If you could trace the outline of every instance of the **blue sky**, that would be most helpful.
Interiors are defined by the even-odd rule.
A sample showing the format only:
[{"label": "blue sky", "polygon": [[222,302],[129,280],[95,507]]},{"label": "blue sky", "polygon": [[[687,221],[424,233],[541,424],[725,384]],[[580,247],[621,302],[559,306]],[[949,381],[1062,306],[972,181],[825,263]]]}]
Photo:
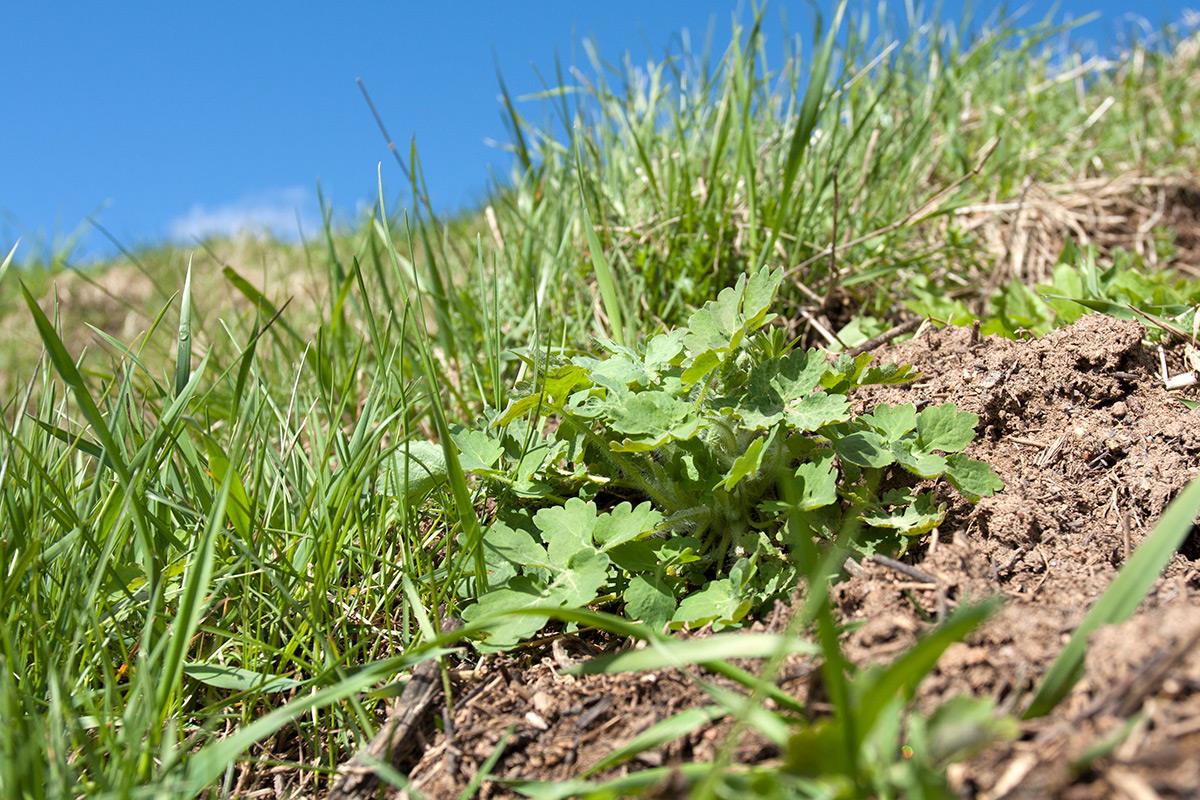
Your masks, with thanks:
[{"label": "blue sky", "polygon": [[[126,247],[172,240],[185,243],[207,232],[228,232],[248,223],[294,237],[297,215],[309,233],[317,227],[316,181],[342,218],[353,218],[360,203],[373,200],[380,161],[389,201],[402,193],[404,182],[354,82],[362,77],[394,139],[404,151],[415,135],[434,205],[443,211],[471,205],[484,197],[491,173],[505,175],[510,159],[488,141],[505,141],[495,63],[515,97],[541,89],[534,65],[549,79],[556,49],[565,63],[587,64],[580,43],[591,36],[609,61],[628,51],[637,63],[661,55],[686,28],[698,50],[711,26],[715,53],[727,46],[739,2],[606,0],[602,2],[284,3],[244,1],[236,3],[10,3],[0,15],[0,100],[5,116],[0,138],[0,257],[22,236],[21,257],[55,246],[78,229],[77,261],[113,252],[106,239],[83,221],[92,214]],[[1071,36],[1111,48],[1136,15],[1156,26],[1183,18],[1187,3],[1150,0],[1139,3],[1067,0],[1059,6],[1060,20],[1099,11],[1103,17]],[[768,52],[782,53],[783,14],[790,32],[809,39],[811,4],[775,1],[766,6]],[[1034,24],[1049,8],[1034,4],[1021,20]],[[960,14],[962,3],[948,1],[945,13]],[[539,107],[531,102],[523,110],[537,117]]]}]

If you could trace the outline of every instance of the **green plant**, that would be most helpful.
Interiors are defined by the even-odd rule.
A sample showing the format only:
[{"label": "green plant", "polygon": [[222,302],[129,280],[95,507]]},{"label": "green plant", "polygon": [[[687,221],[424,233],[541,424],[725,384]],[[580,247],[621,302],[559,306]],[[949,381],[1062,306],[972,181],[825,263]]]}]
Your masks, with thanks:
[{"label": "green plant", "polygon": [[[1087,313],[1103,313],[1122,319],[1136,319],[1148,324],[1148,340],[1159,341],[1167,330],[1190,331],[1200,300],[1200,281],[1184,277],[1170,269],[1149,268],[1138,254],[1119,249],[1114,251],[1107,266],[1101,265],[1099,252],[1095,245],[1079,246],[1068,239],[1054,266],[1050,280],[1032,287],[1018,280],[1010,281],[990,299],[990,311],[982,320],[981,333],[1013,337],[1020,335],[1042,335],[1057,327],[1068,325]],[[907,303],[910,309],[959,325],[971,324],[975,318],[961,301],[948,300],[943,289],[925,280],[915,282],[909,287],[915,298]]]},{"label": "green plant", "polygon": [[[1012,717],[998,717],[993,700],[959,695],[928,714],[904,713],[922,679],[932,670],[948,645],[962,640],[996,608],[995,601],[961,607],[943,623],[888,666],[875,665],[833,678],[842,684],[833,715],[811,725],[797,725],[786,746],[785,772],[812,780],[840,797],[908,797],[953,798],[945,779],[945,766],[969,755],[991,741],[1016,738],[1020,729]],[[839,670],[843,661],[834,641],[826,649],[825,664]]]},{"label": "green plant", "polygon": [[[977,288],[997,284],[977,230],[954,212],[965,205],[1018,199],[1029,181],[1173,172],[1197,162],[1195,55],[1191,48],[1144,48],[1062,70],[1056,29],[1025,31],[932,19],[893,27],[886,12],[775,50],[754,18],[723,54],[678,48],[651,64],[605,62],[590,44],[581,71],[556,70],[540,116],[504,93],[516,156],[513,177],[489,199],[489,212],[435,218],[414,149],[409,154],[410,224],[377,206],[356,232],[336,229],[326,208],[323,245],[204,241],[186,282],[187,251],[143,246],[93,268],[67,270],[69,240],[0,270],[0,282],[19,275],[46,314],[34,327],[24,292],[0,291],[7,340],[0,366],[0,718],[0,797],[227,795],[244,776],[268,769],[247,747],[280,753],[276,732],[313,759],[295,771],[328,772],[371,732],[383,692],[359,695],[451,641],[435,635],[438,604],[481,595],[471,514],[487,489],[501,512],[482,543],[493,586],[526,603],[531,586],[549,599],[523,615],[632,635],[692,615],[730,621],[794,573],[819,592],[848,548],[903,541],[903,527],[840,531],[920,509],[881,501],[906,475],[900,464],[864,468],[835,449],[844,435],[877,430],[856,418],[798,435],[788,418],[753,432],[742,418],[725,421],[712,402],[772,357],[803,372],[810,362],[759,327],[686,392],[681,373],[698,365],[685,347],[658,367],[649,386],[608,375],[678,344],[665,334],[638,341],[661,323],[674,325],[749,267],[771,260],[790,271],[777,303],[807,320],[825,315],[848,346],[889,325],[891,309],[915,294],[938,317],[1004,314],[1009,332],[1061,323],[1082,307],[1039,292],[1175,317],[1169,305],[1197,304],[1196,288],[1114,254],[1115,272],[1083,252],[1065,253],[1047,286],[1010,288],[994,303]],[[840,753],[823,776],[782,772],[778,765],[688,765],[683,772],[739,794],[827,796],[848,777],[836,764],[859,763],[862,794],[907,785],[912,797],[933,778],[894,776],[940,751],[919,746],[920,716],[906,717],[913,759],[900,759],[890,705],[869,734],[847,737],[845,722],[876,679],[841,665],[829,623],[820,650],[848,676],[838,693]],[[628,428],[605,381],[635,396],[671,387],[699,428],[663,442],[664,457],[611,447],[651,436]],[[519,369],[532,377],[526,393],[550,392],[578,366],[582,427],[543,405],[494,429],[453,428],[505,403]],[[120,298],[120,314],[148,331],[130,343],[102,332],[110,315],[68,289],[71,281],[96,282],[107,268],[136,269],[155,290]],[[1078,675],[1082,631],[1044,691],[1053,703]],[[770,729],[781,747],[803,730],[783,695],[769,694],[784,710]],[[494,629],[507,612],[494,594],[461,636]],[[625,341],[602,361],[577,355],[596,331]],[[740,698],[713,695],[722,712],[759,724],[768,719]],[[638,621],[561,608],[590,595]],[[715,636],[699,664],[752,655]],[[466,497],[446,444],[485,481]],[[512,356],[513,343],[544,342],[551,318],[558,350]],[[907,427],[912,412],[888,408],[865,416],[890,429]],[[663,779],[649,769],[606,787],[614,794]],[[925,413],[901,438],[916,442],[944,412]],[[858,363],[828,365],[828,380],[849,380]],[[818,536],[831,570],[812,572]],[[741,507],[726,545],[723,519]],[[169,297],[180,288],[191,318]],[[742,682],[761,697],[776,687]]]},{"label": "green plant", "polygon": [[[529,358],[537,381],[484,429],[456,431],[463,467],[525,496],[556,500],[574,494],[564,504],[504,512],[484,537],[495,591],[481,595],[475,615],[551,601],[569,607],[619,598],[629,615],[656,627],[707,622],[731,626],[764,600],[791,592],[799,576],[789,556],[795,536],[833,538],[849,521],[866,524],[859,548],[903,547],[903,538],[928,532],[942,520],[946,509],[930,488],[916,489],[896,479],[895,467],[924,480],[945,479],[972,501],[1003,488],[988,466],[959,453],[973,439],[977,417],[948,404],[926,408],[879,405],[871,414],[852,415],[849,395],[856,387],[913,380],[912,368],[894,365],[870,367],[871,355],[841,356],[830,363],[822,352],[790,350],[781,328],[767,326],[783,272],[763,267],[693,313],[686,327],[649,337],[634,348],[602,340],[608,358],[586,356]],[[538,620],[516,618],[493,632],[492,646],[507,645],[538,630]],[[800,490],[785,502],[777,491],[781,480],[794,481]],[[779,525],[784,511],[798,514],[790,534]]]}]

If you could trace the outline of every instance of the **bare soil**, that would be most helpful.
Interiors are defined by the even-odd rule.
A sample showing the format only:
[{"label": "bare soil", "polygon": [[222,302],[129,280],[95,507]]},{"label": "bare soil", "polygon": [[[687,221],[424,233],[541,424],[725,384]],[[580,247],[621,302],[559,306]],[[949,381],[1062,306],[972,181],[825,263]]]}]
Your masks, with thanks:
[{"label": "bare soil", "polygon": [[[952,647],[921,687],[915,704],[924,711],[959,693],[992,696],[1002,709],[1018,711],[1084,615],[1173,498],[1200,470],[1200,410],[1189,410],[1163,388],[1158,357],[1142,344],[1146,332],[1141,324],[1093,315],[1033,342],[978,337],[965,327],[930,331],[880,353],[880,359],[918,365],[925,375],[908,386],[878,388],[860,398],[862,404],[949,401],[980,416],[977,440],[967,454],[988,461],[1006,482],[1007,491],[974,505],[946,491],[951,510],[943,527],[909,559],[936,580],[924,583],[869,560],[835,588],[836,609],[845,622],[866,620],[842,642],[850,659],[859,664],[884,662],[902,653],[952,606],[969,598],[1002,596],[1004,607],[967,641]],[[1181,548],[1131,621],[1093,635],[1085,677],[1050,716],[1023,724],[1019,740],[994,746],[950,770],[951,785],[964,797],[995,798],[1193,797],[1200,783],[1200,657],[1200,586],[1200,541],[1195,534]],[[451,737],[430,722],[424,752],[411,767],[412,786],[428,797],[457,797],[507,736],[490,776],[560,781],[582,776],[601,759],[661,719],[710,700],[690,677],[674,670],[606,676],[568,676],[563,668],[589,655],[590,645],[569,638],[520,655],[485,660],[475,667],[454,708]],[[712,758],[730,731],[724,720],[599,774],[597,778]],[[796,660],[780,676],[780,686],[820,710],[819,697],[808,698],[814,664]],[[742,731],[734,755],[744,763],[779,757],[778,749],[752,731]],[[1132,719],[1134,723],[1105,756],[1073,769],[1085,752],[1117,734]],[[504,784],[485,779],[478,790],[481,797],[513,796]],[[1168,371],[1183,371],[1182,351],[1166,350]],[[782,609],[756,626],[776,629],[788,616]],[[679,792],[667,779],[663,796]]]},{"label": "bare soil", "polygon": [[[968,329],[947,329],[898,345],[885,358],[920,365],[926,375],[915,384],[875,392],[872,402],[951,401],[980,416],[980,436],[970,452],[993,466],[1006,483],[1006,491],[975,506],[958,499],[936,541],[921,558],[920,568],[937,578],[937,585],[903,591],[895,574],[874,565],[837,588],[844,617],[869,620],[844,642],[852,659],[863,664],[878,657],[881,643],[902,651],[926,628],[923,614],[939,614],[939,603],[997,594],[1006,600],[1003,609],[967,642],[952,648],[921,688],[918,703],[928,708],[956,693],[986,694],[1012,706],[1037,684],[1069,635],[1173,497],[1200,470],[1200,409],[1190,411],[1164,390],[1156,357],[1140,343],[1146,332],[1140,324],[1094,314],[1033,342],[974,338]],[[1200,575],[1195,560],[1200,544],[1194,532],[1167,568],[1131,621],[1092,636],[1085,677],[1050,717],[1024,724],[1021,740],[993,748],[951,772],[958,789],[967,797],[1192,797],[1200,781],[1200,651],[1190,646],[1200,634]],[[1111,754],[1075,774],[1070,765],[1140,712],[1144,716]],[[1169,372],[1183,371],[1179,353],[1166,353]]]}]

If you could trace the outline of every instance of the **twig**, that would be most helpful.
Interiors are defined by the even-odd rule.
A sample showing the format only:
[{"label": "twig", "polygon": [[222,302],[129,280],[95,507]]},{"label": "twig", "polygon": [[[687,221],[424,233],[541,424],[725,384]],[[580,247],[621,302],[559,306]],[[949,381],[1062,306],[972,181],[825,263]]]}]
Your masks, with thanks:
[{"label": "twig", "polygon": [[888,330],[847,351],[847,355],[854,357],[862,353],[872,351],[890,342],[896,338],[916,328],[924,321],[922,317],[915,317]]},{"label": "twig", "polygon": [[1190,633],[1178,640],[1174,640],[1159,648],[1153,655],[1111,687],[1109,691],[1097,699],[1077,718],[1077,722],[1093,717],[1107,709],[1117,717],[1124,718],[1133,714],[1142,706],[1146,698],[1159,689],[1170,670],[1192,651],[1200,640],[1200,626],[1196,626]]},{"label": "twig", "polygon": [[927,572],[908,564],[889,557],[878,554],[873,554],[870,559],[871,561],[905,575],[923,583],[936,584],[940,582],[938,578]]}]

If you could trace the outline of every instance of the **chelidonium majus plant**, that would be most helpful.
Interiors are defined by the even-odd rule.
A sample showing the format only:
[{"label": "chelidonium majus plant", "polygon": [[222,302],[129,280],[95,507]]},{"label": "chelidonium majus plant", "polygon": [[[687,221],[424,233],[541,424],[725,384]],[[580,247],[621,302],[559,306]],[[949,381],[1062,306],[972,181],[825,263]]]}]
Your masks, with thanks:
[{"label": "chelidonium majus plant", "polygon": [[[850,523],[858,527],[859,547],[902,549],[906,538],[925,533],[943,521],[946,508],[929,484],[919,490],[883,480],[899,467],[923,480],[945,479],[972,502],[1004,487],[988,466],[959,452],[971,442],[979,418],[950,404],[926,407],[878,405],[870,414],[853,415],[848,394],[859,386],[908,382],[917,376],[908,366],[870,366],[870,354],[828,360],[821,351],[791,349],[769,310],[782,281],[782,270],[762,267],[692,314],[686,327],[654,335],[631,347],[600,341],[606,357],[539,355],[525,359],[536,378],[503,413],[490,413],[486,427],[455,432],[465,468],[532,500],[523,509],[501,515],[484,539],[494,589],[481,597],[474,615],[539,603],[574,606],[604,601],[623,603],[626,614],[657,627],[708,622],[731,626],[762,601],[791,593],[800,574],[791,562],[788,535],[832,539]],[[545,619],[521,616],[492,631],[495,645],[536,633]]]}]

